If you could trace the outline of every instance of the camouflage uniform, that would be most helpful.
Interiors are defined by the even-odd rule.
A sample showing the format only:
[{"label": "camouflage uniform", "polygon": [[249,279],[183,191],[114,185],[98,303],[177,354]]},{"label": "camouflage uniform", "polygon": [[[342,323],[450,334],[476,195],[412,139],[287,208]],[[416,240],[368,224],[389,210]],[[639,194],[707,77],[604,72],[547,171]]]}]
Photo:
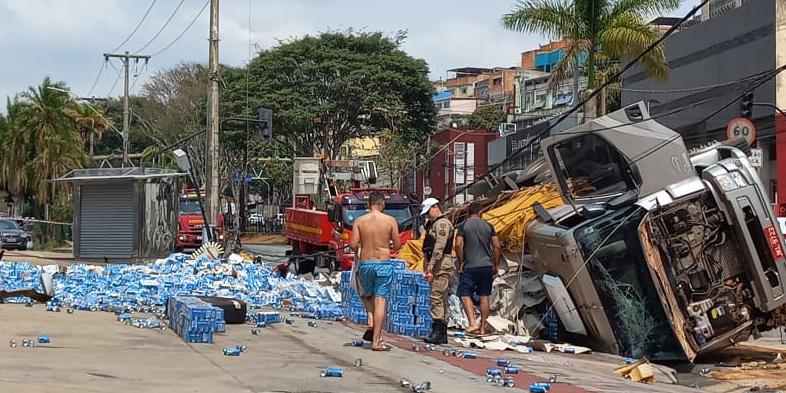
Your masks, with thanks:
[{"label": "camouflage uniform", "polygon": [[453,242],[454,228],[450,220],[444,217],[440,217],[432,222],[426,224],[427,235],[423,245],[423,249],[427,266],[432,265],[433,280],[431,284],[430,296],[431,314],[433,319],[447,323],[449,309],[448,300],[448,289],[449,283],[454,271],[454,261],[451,255]]}]

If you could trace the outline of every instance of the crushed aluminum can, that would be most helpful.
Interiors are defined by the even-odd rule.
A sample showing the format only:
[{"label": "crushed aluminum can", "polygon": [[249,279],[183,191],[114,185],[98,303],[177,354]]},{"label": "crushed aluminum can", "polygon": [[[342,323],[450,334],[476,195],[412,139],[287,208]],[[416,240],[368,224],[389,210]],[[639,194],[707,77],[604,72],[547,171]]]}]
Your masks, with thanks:
[{"label": "crushed aluminum can", "polygon": [[498,368],[488,368],[486,371],[486,376],[501,376],[503,371]]},{"label": "crushed aluminum can", "polygon": [[415,343],[414,345],[413,343],[412,350],[415,352],[420,352],[421,350],[421,348],[420,344]]},{"label": "crushed aluminum can", "polygon": [[425,347],[426,350],[431,351],[435,351],[436,349],[436,345],[432,344],[426,344]]},{"label": "crushed aluminum can", "polygon": [[348,346],[361,347],[363,347],[365,344],[363,340],[358,339],[354,339],[347,343]]},{"label": "crushed aluminum can", "polygon": [[629,365],[635,362],[636,361],[632,358],[630,357],[626,357],[628,358],[625,358],[625,364],[628,365]]},{"label": "crushed aluminum can", "polygon": [[224,348],[223,351],[224,356],[240,356],[241,352],[242,352],[240,349],[236,348]]},{"label": "crushed aluminum can", "polygon": [[708,367],[707,367],[700,369],[700,374],[702,375],[706,375],[710,373],[711,371],[712,370]]},{"label": "crushed aluminum can", "polygon": [[325,377],[343,377],[344,372],[342,368],[326,368],[321,371],[320,376],[324,378]]},{"label": "crushed aluminum can", "polygon": [[310,321],[306,324],[310,327],[317,327],[317,322],[315,321]]},{"label": "crushed aluminum can", "polygon": [[452,351],[451,350],[446,348],[447,349],[443,349],[443,355],[446,356],[450,356],[452,355]]},{"label": "crushed aluminum can", "polygon": [[11,339],[9,343],[10,347],[12,348],[16,348],[17,346],[16,340],[12,339]]},{"label": "crushed aluminum can", "polygon": [[496,365],[500,367],[506,367],[510,365],[510,361],[507,359],[499,359],[496,361]]},{"label": "crushed aluminum can", "polygon": [[518,374],[520,370],[520,368],[516,366],[511,365],[504,368],[504,372],[507,374]]},{"label": "crushed aluminum can", "polygon": [[505,377],[503,381],[503,385],[509,388],[511,388],[515,387],[515,382],[513,378],[508,376],[506,377]]},{"label": "crushed aluminum can", "polygon": [[411,386],[411,382],[408,380],[404,378],[401,378],[400,381],[400,387],[406,387],[404,388]]},{"label": "crushed aluminum can", "polygon": [[354,363],[355,367],[362,367],[363,363],[362,359],[358,358],[359,359],[355,359]]},{"label": "crushed aluminum can", "polygon": [[551,384],[555,384],[557,382],[557,378],[558,379],[556,374],[552,374],[549,379],[549,383]]},{"label": "crushed aluminum can", "polygon": [[293,325],[294,324],[294,320],[290,319],[285,319],[285,323],[289,325]]},{"label": "crushed aluminum can", "polygon": [[69,308],[66,310],[67,314],[72,314],[74,313],[74,309],[73,308]]},{"label": "crushed aluminum can", "polygon": [[257,321],[256,325],[258,328],[262,328],[267,326],[267,323],[264,321]]},{"label": "crushed aluminum can", "polygon": [[412,386],[412,391],[415,393],[423,393],[428,390],[431,390],[431,382],[429,381],[425,381],[420,384]]},{"label": "crushed aluminum can", "polygon": [[235,348],[239,350],[241,351],[239,352],[247,352],[247,347],[244,345],[237,345]]},{"label": "crushed aluminum can", "polygon": [[37,338],[39,344],[49,344],[51,341],[50,337],[47,335],[42,335]]},{"label": "crushed aluminum can", "polygon": [[257,336],[261,335],[260,334],[260,329],[256,328],[255,329],[251,329],[251,334]]},{"label": "crushed aluminum can", "polygon": [[464,351],[463,353],[462,351],[459,357],[466,359],[475,359],[477,358],[477,354],[475,352],[469,351]]}]

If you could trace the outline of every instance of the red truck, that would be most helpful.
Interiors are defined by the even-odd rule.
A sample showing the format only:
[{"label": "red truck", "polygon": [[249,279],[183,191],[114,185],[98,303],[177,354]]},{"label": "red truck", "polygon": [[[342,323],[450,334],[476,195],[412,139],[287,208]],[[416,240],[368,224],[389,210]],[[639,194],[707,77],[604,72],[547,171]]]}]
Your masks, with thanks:
[{"label": "red truck", "polygon": [[[379,188],[360,188],[362,181],[372,185],[376,177],[376,169],[372,161],[327,161],[309,158],[295,158],[295,181],[293,207],[285,209],[285,233],[292,248],[292,259],[299,262],[298,272],[313,271],[313,267],[327,268],[332,271],[351,269],[354,258],[354,254],[349,244],[353,222],[368,211],[367,198],[371,191],[380,191],[385,195],[386,203],[385,213],[394,217],[399,223],[399,230],[402,243],[411,239],[414,226],[413,214],[415,214],[413,203],[409,198],[393,189]],[[341,183],[348,183],[354,187],[342,190]],[[327,199],[320,207],[319,198],[324,195]]]},{"label": "red truck", "polygon": [[[194,249],[203,245],[203,233],[204,221],[199,203],[199,199],[195,189],[184,189],[181,194],[179,200],[178,231],[176,239],[176,249],[181,252],[185,249]],[[223,238],[223,230],[224,216],[220,212],[217,216],[216,229],[218,235],[217,242],[222,244]]]}]

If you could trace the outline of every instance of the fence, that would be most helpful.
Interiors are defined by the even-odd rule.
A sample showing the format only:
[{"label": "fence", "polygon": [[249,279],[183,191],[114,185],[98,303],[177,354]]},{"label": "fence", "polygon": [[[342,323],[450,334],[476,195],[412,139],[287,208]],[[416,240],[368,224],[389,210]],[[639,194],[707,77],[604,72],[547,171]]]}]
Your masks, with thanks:
[{"label": "fence", "polygon": [[283,219],[274,217],[268,217],[263,219],[251,219],[247,218],[246,220],[245,232],[248,233],[271,234],[271,235],[284,233]]}]

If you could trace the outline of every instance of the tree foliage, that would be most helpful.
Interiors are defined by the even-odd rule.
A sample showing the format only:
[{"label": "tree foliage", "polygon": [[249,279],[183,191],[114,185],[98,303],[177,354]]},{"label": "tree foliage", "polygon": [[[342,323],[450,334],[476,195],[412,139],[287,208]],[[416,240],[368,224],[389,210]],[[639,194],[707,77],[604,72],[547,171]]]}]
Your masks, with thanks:
[{"label": "tree foliage", "polygon": [[[588,78],[588,87],[593,90],[597,83],[596,69],[599,64],[610,59],[632,58],[640,53],[659,38],[659,32],[647,23],[647,17],[653,13],[664,13],[675,9],[679,6],[680,0],[519,0],[512,10],[503,16],[501,22],[504,28],[515,31],[544,34],[558,39],[567,38],[570,43],[563,57],[554,69],[551,79],[552,84],[556,85],[571,75],[576,65],[578,57],[583,53],[587,54],[586,67]],[[646,72],[658,79],[665,79],[668,75],[668,69],[662,45],[659,45],[640,60],[640,64]]]},{"label": "tree foliage", "polygon": [[311,156],[323,150],[330,157],[336,157],[342,144],[350,138],[378,134],[391,128],[391,122],[397,122],[396,127],[404,132],[408,140],[419,140],[431,131],[434,121],[435,109],[431,100],[432,87],[427,77],[428,69],[425,61],[413,59],[399,48],[405,37],[403,33],[391,38],[379,33],[328,32],[280,43],[277,47],[260,52],[250,63],[247,70],[228,71],[224,76],[229,88],[226,95],[232,112],[255,116],[257,107],[265,107],[274,110],[274,130],[281,136],[279,149],[287,156],[298,155]]},{"label": "tree foliage", "polygon": [[495,106],[490,105],[478,108],[473,112],[469,120],[470,127],[483,129],[487,131],[496,131],[501,123],[505,122],[505,114]]},{"label": "tree foliage", "polygon": [[27,200],[34,200],[41,207],[53,202],[63,202],[64,191],[68,185],[50,181],[66,174],[73,169],[82,167],[87,162],[85,151],[78,134],[88,126],[78,123],[70,114],[80,111],[80,107],[70,97],[63,82],[55,82],[46,76],[41,85],[29,88],[12,99],[7,99],[7,116],[0,121],[0,137],[2,141],[0,167],[0,180],[14,199],[16,214],[21,213],[23,203]]}]

